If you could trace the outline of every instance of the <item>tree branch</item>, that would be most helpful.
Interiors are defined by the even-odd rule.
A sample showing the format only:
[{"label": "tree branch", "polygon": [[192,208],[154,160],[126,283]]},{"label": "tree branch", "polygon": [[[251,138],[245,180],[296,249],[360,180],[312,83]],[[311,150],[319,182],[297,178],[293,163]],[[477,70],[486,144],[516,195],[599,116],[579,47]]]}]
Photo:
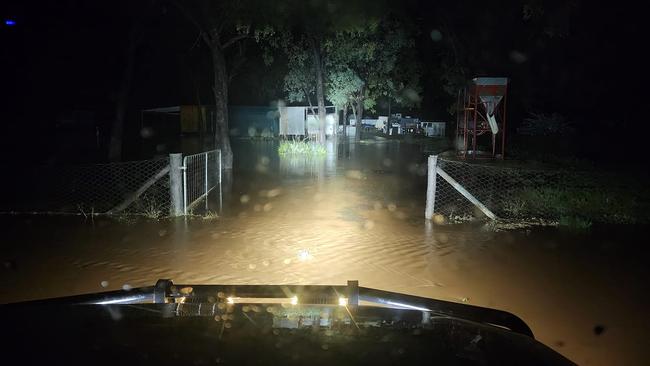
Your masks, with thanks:
[{"label": "tree branch", "polygon": [[225,49],[239,41],[250,37],[250,34],[248,33],[244,34],[242,34],[234,36],[230,39],[224,43],[222,44],[221,48],[224,49]]},{"label": "tree branch", "polygon": [[309,104],[309,107],[312,113],[312,116],[313,114],[318,122],[320,120],[318,114],[316,113],[310,98],[309,95],[309,94],[305,88],[302,88],[306,98]]}]

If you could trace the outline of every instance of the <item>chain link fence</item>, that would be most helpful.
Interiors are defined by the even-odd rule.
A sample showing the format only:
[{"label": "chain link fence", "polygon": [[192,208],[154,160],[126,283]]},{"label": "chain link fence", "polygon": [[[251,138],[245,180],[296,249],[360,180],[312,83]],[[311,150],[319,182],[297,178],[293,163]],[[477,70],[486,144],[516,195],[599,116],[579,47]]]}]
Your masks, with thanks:
[{"label": "chain link fence", "polygon": [[162,159],[75,166],[56,165],[31,167],[19,166],[9,168],[12,174],[3,183],[6,193],[0,203],[0,211],[21,213],[28,212],[73,213],[97,213],[122,212],[144,214],[152,216],[160,216],[169,212],[169,158]]},{"label": "chain link fence", "polygon": [[[557,221],[582,220],[586,222],[634,223],[648,218],[649,198],[640,196],[635,193],[643,191],[642,184],[609,173],[590,171],[556,170],[538,170],[488,165],[484,163],[471,163],[438,158],[436,166],[449,176],[498,218],[516,220],[543,219]],[[448,181],[436,173],[435,213],[453,222],[463,221],[473,218],[486,216],[483,212]]]},{"label": "chain link fence", "polygon": [[[179,153],[176,166],[172,169],[170,157],[148,160],[101,164],[83,165],[12,166],[6,168],[10,173],[0,183],[4,193],[0,197],[0,213],[35,213],[92,215],[93,214],[136,214],[154,218],[170,215],[177,215],[190,213],[193,206],[204,197],[221,182],[221,155],[219,150],[214,150],[184,157],[182,167]],[[176,185],[172,188],[171,174],[175,177]]]}]

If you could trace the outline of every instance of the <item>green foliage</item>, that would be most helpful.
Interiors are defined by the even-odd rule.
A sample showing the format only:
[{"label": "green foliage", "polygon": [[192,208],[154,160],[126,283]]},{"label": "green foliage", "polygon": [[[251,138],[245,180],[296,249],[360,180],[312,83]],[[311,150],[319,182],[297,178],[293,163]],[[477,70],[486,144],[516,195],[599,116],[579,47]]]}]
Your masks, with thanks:
[{"label": "green foliage", "polygon": [[220,217],[217,212],[216,212],[208,210],[202,215],[203,220],[215,220],[220,218]]},{"label": "green foliage", "polygon": [[277,152],[281,155],[294,155],[317,156],[322,156],[326,155],[326,150],[323,145],[312,142],[305,140],[300,141],[298,140],[285,140],[281,142]]},{"label": "green foliage", "polygon": [[[641,220],[641,215],[637,215],[638,207],[635,197],[626,191],[613,189],[606,190],[598,188],[591,188],[574,187],[570,188],[550,188],[528,189],[521,191],[517,199],[525,204],[519,212],[529,216],[545,216],[556,219],[571,217],[580,217],[590,221],[606,223],[634,223]],[[511,209],[504,206],[504,210]]]},{"label": "green foliage", "polygon": [[577,230],[589,230],[592,225],[592,221],[588,219],[577,216],[561,216],[559,221],[559,225],[570,229]]},{"label": "green foliage", "polygon": [[337,106],[342,106],[349,102],[362,103],[365,109],[374,110],[379,97],[387,97],[404,106],[415,106],[421,102],[419,82],[421,71],[419,65],[416,61],[414,42],[403,26],[395,22],[383,21],[372,21],[362,28],[351,28],[337,31],[324,42],[324,49],[327,56],[326,69],[328,73],[327,95],[329,100]]}]

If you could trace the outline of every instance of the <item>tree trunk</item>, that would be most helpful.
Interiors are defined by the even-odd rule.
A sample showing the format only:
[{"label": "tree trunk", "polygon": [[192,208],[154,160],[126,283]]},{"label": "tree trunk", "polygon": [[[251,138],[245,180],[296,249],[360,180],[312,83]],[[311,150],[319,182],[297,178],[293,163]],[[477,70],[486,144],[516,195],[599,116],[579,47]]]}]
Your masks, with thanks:
[{"label": "tree trunk", "polygon": [[319,139],[321,143],[325,143],[326,137],[326,116],[324,92],[324,75],[320,45],[313,37],[310,37],[310,43],[312,50],[314,67],[316,74],[316,89],[318,109],[319,129]]},{"label": "tree trunk", "polygon": [[346,139],[347,137],[347,114],[348,104],[346,103],[343,108],[342,110],[343,126],[343,135]]},{"label": "tree trunk", "polygon": [[138,42],[138,30],[134,24],[129,34],[129,42],[126,55],[126,66],[120,88],[117,94],[115,112],[115,116],[111,130],[111,135],[108,154],[108,159],[113,162],[121,160],[124,129],[124,124],[128,102],[129,93],[131,88],[135,65],[135,61]]},{"label": "tree trunk", "polygon": [[213,64],[214,78],[213,92],[215,100],[215,114],[216,124],[215,139],[217,146],[221,149],[222,159],[222,169],[232,169],[233,163],[233,153],[230,143],[228,121],[228,77],[226,69],[226,63],[223,51],[218,45],[211,45],[211,51]]},{"label": "tree trunk", "polygon": [[356,108],[355,119],[356,119],[355,138],[355,142],[359,142],[361,138],[361,135],[362,123],[361,123],[363,115],[363,102],[362,98],[358,98],[356,102],[356,106],[353,107]]}]

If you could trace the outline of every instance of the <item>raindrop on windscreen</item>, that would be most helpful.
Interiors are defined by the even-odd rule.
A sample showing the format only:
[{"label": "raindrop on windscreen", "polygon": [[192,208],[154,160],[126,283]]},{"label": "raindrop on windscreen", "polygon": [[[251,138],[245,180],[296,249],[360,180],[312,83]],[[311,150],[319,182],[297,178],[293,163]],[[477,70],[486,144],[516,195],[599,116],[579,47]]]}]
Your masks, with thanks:
[{"label": "raindrop on windscreen", "polygon": [[100,284],[102,288],[107,288],[109,286],[109,282],[105,280],[103,282],[102,280]]},{"label": "raindrop on windscreen", "polygon": [[133,287],[132,286],[128,284],[124,284],[122,287],[122,289],[126,291],[130,291]]},{"label": "raindrop on windscreen", "polygon": [[511,60],[514,62],[519,64],[524,62],[527,61],[527,56],[524,54],[516,50],[512,50],[509,55]]},{"label": "raindrop on windscreen", "polygon": [[243,204],[245,204],[249,202],[250,201],[250,197],[247,195],[245,194],[240,197],[240,202]]},{"label": "raindrop on windscreen", "polygon": [[430,32],[430,36],[431,38],[434,42],[438,42],[442,40],[442,34],[439,30],[435,29],[434,29]]},{"label": "raindrop on windscreen", "polygon": [[150,127],[143,127],[140,131],[140,133],[141,137],[146,139],[152,137],[154,133],[153,129]]}]

